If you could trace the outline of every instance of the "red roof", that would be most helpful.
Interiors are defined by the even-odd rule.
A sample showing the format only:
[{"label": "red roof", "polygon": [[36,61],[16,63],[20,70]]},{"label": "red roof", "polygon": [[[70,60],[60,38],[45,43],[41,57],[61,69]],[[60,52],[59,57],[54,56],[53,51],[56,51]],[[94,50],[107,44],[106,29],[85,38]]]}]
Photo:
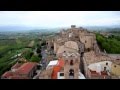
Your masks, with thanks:
[{"label": "red roof", "polygon": [[23,64],[19,63],[17,63],[13,66],[12,67],[11,69],[17,69]]},{"label": "red roof", "polygon": [[64,65],[64,61],[65,60],[61,59],[59,61],[58,59],[58,64],[57,65],[61,67],[65,66]]},{"label": "red roof", "polygon": [[61,69],[61,67],[60,66],[56,66],[53,68],[52,79],[57,79],[57,74]]},{"label": "red roof", "polygon": [[2,77],[7,78],[11,76],[13,76],[13,72],[9,71],[5,72],[2,76]]},{"label": "red roof", "polygon": [[64,60],[63,59],[59,59],[58,62],[58,64],[57,65],[53,67],[52,79],[57,79],[57,73],[60,72],[61,68],[64,66]]},{"label": "red roof", "polygon": [[29,62],[25,63],[16,71],[20,74],[28,74],[33,68],[34,67],[38,64],[33,62],[32,62]]},{"label": "red roof", "polygon": [[11,68],[14,69],[18,68],[18,70],[14,72],[10,71],[5,72],[2,76],[3,78],[16,79],[30,79],[27,77],[23,77],[19,75],[22,74],[28,74],[33,68],[34,67],[38,64],[37,63],[31,62],[26,62],[28,63],[24,63],[21,67],[21,64],[17,63]]},{"label": "red roof", "polygon": [[13,75],[15,76],[11,76],[10,79],[30,79],[27,77],[22,77],[18,75]]},{"label": "red roof", "polygon": [[7,71],[9,72],[5,72],[2,76],[3,78],[12,79],[30,79],[27,77],[23,77],[19,76],[19,73],[18,76],[15,72]]}]

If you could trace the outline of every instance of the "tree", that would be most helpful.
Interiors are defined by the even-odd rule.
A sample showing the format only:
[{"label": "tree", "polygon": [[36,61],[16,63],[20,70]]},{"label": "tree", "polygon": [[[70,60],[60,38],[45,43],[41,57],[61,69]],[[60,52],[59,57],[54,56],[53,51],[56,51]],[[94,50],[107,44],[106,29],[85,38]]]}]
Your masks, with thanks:
[{"label": "tree", "polygon": [[109,36],[109,38],[107,38],[99,34],[96,34],[96,39],[98,43],[103,50],[105,49],[107,52],[108,53],[114,53],[119,54],[120,52],[120,43],[119,39],[120,37],[118,36]]},{"label": "tree", "polygon": [[45,46],[46,44],[46,42],[44,41],[42,41],[41,46]]},{"label": "tree", "polygon": [[24,51],[23,57],[28,60],[30,60],[30,59],[33,54],[33,52],[29,50],[25,52]]},{"label": "tree", "polygon": [[41,49],[39,48],[37,48],[36,52],[39,53],[41,53]]},{"label": "tree", "polygon": [[36,55],[32,55],[31,60],[33,62],[39,62],[40,60],[41,59],[37,56]]},{"label": "tree", "polygon": [[42,58],[42,55],[40,54],[37,56],[40,58]]}]

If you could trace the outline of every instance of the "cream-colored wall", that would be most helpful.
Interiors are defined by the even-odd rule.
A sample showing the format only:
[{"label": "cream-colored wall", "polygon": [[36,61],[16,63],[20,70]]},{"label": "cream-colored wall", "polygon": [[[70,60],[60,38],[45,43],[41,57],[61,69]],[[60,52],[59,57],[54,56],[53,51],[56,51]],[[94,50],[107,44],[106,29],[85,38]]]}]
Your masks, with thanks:
[{"label": "cream-colored wall", "polygon": [[79,50],[78,45],[76,42],[72,41],[67,41],[69,42],[65,42],[64,46],[65,44],[65,48],[66,47],[73,49]]},{"label": "cream-colored wall", "polygon": [[59,48],[60,47],[59,44],[58,44],[54,42],[54,52],[57,53],[57,51]]},{"label": "cream-colored wall", "polygon": [[[111,69],[111,73],[116,74],[114,75],[120,76],[120,65],[112,64]],[[116,67],[113,66],[117,65],[116,66]]]},{"label": "cream-colored wall", "polygon": [[[92,36],[82,36],[81,34],[80,39],[80,41],[85,44],[85,48],[92,48],[93,46],[94,37]],[[86,44],[85,42],[86,40]]]},{"label": "cream-colored wall", "polygon": [[91,36],[86,36],[86,40],[87,42],[85,44],[85,48],[92,48],[93,46],[93,37]]},{"label": "cream-colored wall", "polygon": [[78,52],[78,51],[74,49],[68,48],[65,47],[64,50],[68,52],[73,52],[74,53]]},{"label": "cream-colored wall", "polygon": [[59,47],[57,51],[57,54],[63,53],[65,50],[64,45],[63,45]]},{"label": "cream-colored wall", "polygon": [[63,45],[62,47],[61,45],[57,51],[56,55],[59,56],[59,54],[64,53],[64,50],[66,52],[70,52],[74,53],[78,52],[78,51],[74,49],[68,48]]},{"label": "cream-colored wall", "polygon": [[[76,52],[77,51],[78,53],[79,47],[78,49],[78,44],[76,42],[72,41],[67,41],[69,42],[65,42],[65,44],[61,46],[57,45],[55,45],[55,50],[57,53],[56,52],[57,55],[64,52],[64,51],[68,52],[66,51],[71,52]],[[58,49],[57,50],[57,48],[58,48]]]},{"label": "cream-colored wall", "polygon": [[56,48],[57,48],[55,41],[54,43],[54,52],[56,52]]},{"label": "cream-colored wall", "polygon": [[101,61],[103,62],[94,63],[89,65],[88,68],[91,70],[96,71],[98,63],[101,67],[102,72],[103,71],[105,66],[106,66],[106,64],[107,62],[110,70],[111,72],[111,68],[112,62],[110,61]]}]

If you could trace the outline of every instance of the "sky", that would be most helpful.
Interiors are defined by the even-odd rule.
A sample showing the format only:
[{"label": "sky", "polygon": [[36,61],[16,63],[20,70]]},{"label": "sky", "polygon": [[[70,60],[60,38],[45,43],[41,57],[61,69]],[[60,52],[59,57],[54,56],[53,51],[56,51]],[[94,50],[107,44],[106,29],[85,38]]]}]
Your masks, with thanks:
[{"label": "sky", "polygon": [[105,26],[116,25],[120,25],[120,11],[0,11],[0,26],[19,26],[23,25],[23,26],[40,27],[67,27],[71,25],[86,26]]}]

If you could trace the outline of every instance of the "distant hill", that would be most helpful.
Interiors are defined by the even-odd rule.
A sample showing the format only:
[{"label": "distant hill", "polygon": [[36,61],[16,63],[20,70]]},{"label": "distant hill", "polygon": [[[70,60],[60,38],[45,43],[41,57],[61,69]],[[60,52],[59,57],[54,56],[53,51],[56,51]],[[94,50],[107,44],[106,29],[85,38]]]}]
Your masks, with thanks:
[{"label": "distant hill", "polygon": [[91,31],[108,31],[115,30],[120,31],[120,26],[118,25],[115,25],[111,26],[88,26],[84,27]]},{"label": "distant hill", "polygon": [[29,30],[33,29],[33,27],[21,26],[0,26],[0,31],[4,32],[9,31],[17,31],[15,32],[19,31],[17,32],[22,31]]},{"label": "distant hill", "polygon": [[59,30],[58,28],[48,28],[38,27],[34,27],[20,26],[0,26],[0,32],[42,32],[40,33],[45,32],[55,32]]},{"label": "distant hill", "polygon": [[[57,28],[52,28],[38,27],[33,27],[29,26],[31,27],[25,26],[0,26],[0,32],[39,32],[43,33],[50,32],[58,32],[63,29],[67,29],[67,27]],[[91,31],[108,31],[111,30],[109,31],[114,30],[118,30],[119,32],[120,28],[120,25],[114,25],[112,26],[83,26],[83,28],[85,28]]]}]

